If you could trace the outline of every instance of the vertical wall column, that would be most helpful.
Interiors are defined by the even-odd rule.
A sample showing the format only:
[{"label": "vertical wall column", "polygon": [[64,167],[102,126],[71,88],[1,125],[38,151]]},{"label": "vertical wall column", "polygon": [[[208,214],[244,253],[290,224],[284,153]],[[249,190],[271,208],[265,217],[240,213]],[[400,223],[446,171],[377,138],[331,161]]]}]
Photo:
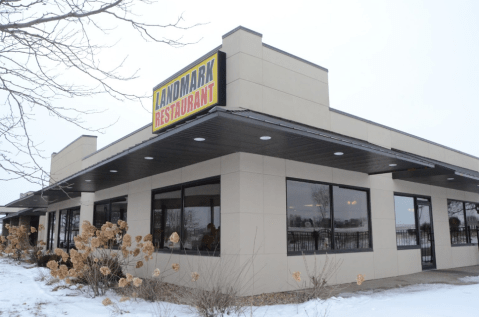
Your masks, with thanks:
[{"label": "vertical wall column", "polygon": [[[93,193],[82,193],[81,195],[80,216],[80,235],[82,232],[82,223],[86,220],[90,222],[91,223],[93,223],[93,219],[94,203],[95,194]],[[59,217],[58,219],[59,215],[57,212],[56,219],[56,223],[58,224],[60,220]]]}]

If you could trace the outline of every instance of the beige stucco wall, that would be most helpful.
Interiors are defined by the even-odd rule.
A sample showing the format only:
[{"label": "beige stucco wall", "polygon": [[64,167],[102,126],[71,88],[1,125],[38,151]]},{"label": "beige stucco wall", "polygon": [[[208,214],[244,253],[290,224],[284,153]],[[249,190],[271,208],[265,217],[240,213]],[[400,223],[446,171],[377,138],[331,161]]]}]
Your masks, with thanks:
[{"label": "beige stucco wall", "polygon": [[[479,254],[477,246],[451,247],[447,214],[447,199],[457,199],[479,202],[479,195],[430,186],[395,180],[389,174],[370,176],[364,174],[304,163],[245,153],[237,153],[150,177],[98,192],[69,203],[58,204],[48,210],[58,210],[81,205],[81,220],[93,221],[93,202],[120,196],[128,195],[128,213],[129,233],[133,236],[150,233],[151,190],[200,179],[221,175],[221,220],[222,242],[220,258],[159,253],[141,269],[131,268],[131,273],[146,277],[158,266],[163,272],[174,263],[179,263],[181,267],[180,273],[169,274],[166,281],[187,285],[192,270],[201,271],[222,261],[237,268],[254,258],[254,268],[250,268],[245,280],[254,275],[254,293],[291,290],[297,287],[290,275],[293,271],[299,271],[306,275],[304,260],[302,256],[286,256],[286,177],[370,188],[373,252],[330,254],[329,259],[343,263],[330,282],[335,283],[353,282],[359,273],[364,274],[368,280],[421,272],[420,250],[396,250],[394,192],[431,196],[436,243],[437,267],[441,269],[479,264]],[[310,269],[314,268],[315,257],[309,254],[305,257]],[[325,261],[326,255],[316,255],[318,266]],[[252,285],[245,285],[248,294],[252,291]]]},{"label": "beige stucco wall", "polygon": [[97,138],[94,136],[81,136],[75,140],[59,152],[57,153],[53,153],[51,157],[50,180],[50,184],[55,183],[83,169],[82,162],[82,158],[96,150],[97,144]]}]

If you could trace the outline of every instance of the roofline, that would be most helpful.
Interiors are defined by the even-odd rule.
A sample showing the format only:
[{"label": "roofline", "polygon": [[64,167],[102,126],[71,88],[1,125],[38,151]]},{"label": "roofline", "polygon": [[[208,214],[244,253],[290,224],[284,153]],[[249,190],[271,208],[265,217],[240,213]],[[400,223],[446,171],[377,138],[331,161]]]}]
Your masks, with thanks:
[{"label": "roofline", "polygon": [[375,122],[343,111],[336,109],[330,107],[330,111],[338,113],[358,120],[371,124],[387,129],[391,131],[399,133],[419,140],[427,143],[441,147],[445,149],[450,150],[463,155],[479,160],[479,157],[461,151],[441,144],[422,138],[406,132]]},{"label": "roofline", "polygon": [[265,43],[262,43],[263,46],[267,48],[271,49],[277,52],[281,53],[290,57],[296,59],[300,61],[308,64],[314,67],[318,68],[327,72],[329,72],[330,71],[326,68],[316,64],[304,59],[277,48]]},{"label": "roofline", "polygon": [[145,125],[122,137],[103,147],[89,154],[82,158],[82,160],[84,160],[89,157],[100,152],[117,143],[145,129],[152,125],[152,123],[149,123]]},{"label": "roofline", "polygon": [[191,68],[203,60],[209,57],[219,51],[222,47],[222,45],[219,45],[219,46],[210,51],[194,61],[172,75],[155,86],[154,85],[153,91],[154,91],[170,81],[180,75],[184,72]]},{"label": "roofline", "polygon": [[262,38],[263,35],[260,33],[250,29],[242,26],[241,25],[226,33],[222,36],[223,39],[234,33],[239,30],[242,30],[252,34],[258,36]]},{"label": "roofline", "polygon": [[97,138],[97,136],[91,135],[82,135],[78,137],[72,141],[67,145],[63,147],[60,151],[56,152],[53,152],[52,155],[55,154],[53,155],[58,155],[60,153],[75,142],[79,140],[80,138],[85,137]]}]

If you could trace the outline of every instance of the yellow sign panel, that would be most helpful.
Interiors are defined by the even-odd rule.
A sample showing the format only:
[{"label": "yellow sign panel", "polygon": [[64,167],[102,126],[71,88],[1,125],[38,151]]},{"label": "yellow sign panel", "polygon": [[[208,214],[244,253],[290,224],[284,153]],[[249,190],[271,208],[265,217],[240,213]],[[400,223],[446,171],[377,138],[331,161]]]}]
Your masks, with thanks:
[{"label": "yellow sign panel", "polygon": [[225,74],[225,52],[218,52],[174,78],[154,90],[153,99],[153,132],[158,132],[166,127],[169,127],[208,108],[217,105],[225,105],[226,78]]}]

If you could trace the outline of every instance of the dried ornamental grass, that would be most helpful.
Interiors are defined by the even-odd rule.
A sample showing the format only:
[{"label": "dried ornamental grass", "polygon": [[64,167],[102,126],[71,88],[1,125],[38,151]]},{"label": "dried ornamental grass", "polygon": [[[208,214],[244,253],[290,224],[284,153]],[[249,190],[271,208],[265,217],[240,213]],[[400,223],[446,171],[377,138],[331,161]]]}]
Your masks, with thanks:
[{"label": "dried ornamental grass", "polygon": [[128,285],[128,283],[126,279],[124,278],[120,278],[119,283],[118,282],[119,287],[123,288],[124,287]]},{"label": "dried ornamental grass", "polygon": [[104,266],[100,268],[100,272],[105,276],[109,275],[111,272],[111,271],[108,267]]},{"label": "dried ornamental grass", "polygon": [[147,234],[143,239],[144,242],[148,242],[148,241],[152,242],[153,241],[153,237],[152,234]]},{"label": "dried ornamental grass", "polygon": [[123,246],[126,247],[131,247],[131,241],[132,243],[131,236],[129,234],[125,234],[123,237]]},{"label": "dried ornamental grass", "polygon": [[361,285],[365,280],[365,276],[361,274],[358,274],[357,277],[356,282],[357,280],[357,285]]},{"label": "dried ornamental grass", "polygon": [[172,269],[176,272],[178,272],[180,269],[180,265],[178,263],[174,263],[173,265],[172,263]]},{"label": "dried ornamental grass", "polygon": [[109,298],[105,298],[102,302],[103,305],[106,306],[111,305],[112,303],[112,302]]},{"label": "dried ornamental grass", "polygon": [[200,275],[196,272],[192,272],[191,274],[192,280],[192,282],[195,282],[199,279]]},{"label": "dried ornamental grass", "polygon": [[295,271],[292,275],[294,280],[296,280],[298,282],[302,281],[301,280],[301,272],[296,271],[296,273]]},{"label": "dried ornamental grass", "polygon": [[174,243],[178,243],[180,240],[180,238],[177,232],[174,232],[170,235],[169,240]]},{"label": "dried ornamental grass", "polygon": [[133,279],[133,284],[135,287],[139,287],[142,283],[142,280],[141,279],[136,277],[136,278]]},{"label": "dried ornamental grass", "polygon": [[130,298],[126,296],[122,296],[120,300],[118,301],[123,302],[128,301]]}]

